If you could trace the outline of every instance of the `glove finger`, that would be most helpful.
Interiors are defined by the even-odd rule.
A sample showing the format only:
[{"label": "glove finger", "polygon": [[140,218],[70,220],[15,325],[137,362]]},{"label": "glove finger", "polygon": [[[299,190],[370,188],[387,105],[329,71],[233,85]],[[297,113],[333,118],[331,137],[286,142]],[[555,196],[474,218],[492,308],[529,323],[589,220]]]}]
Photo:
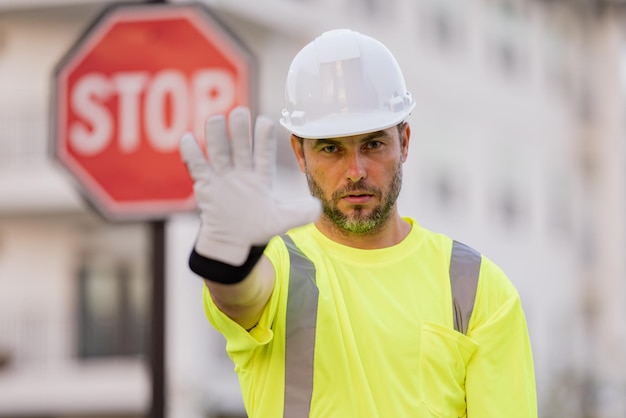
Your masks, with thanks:
[{"label": "glove finger", "polygon": [[230,146],[226,129],[226,124],[224,116],[220,115],[215,115],[208,119],[205,126],[205,138],[211,166],[216,173],[223,173],[231,167]]},{"label": "glove finger", "polygon": [[181,156],[187,167],[189,173],[193,180],[196,181],[207,176],[209,171],[209,167],[201,149],[194,136],[192,133],[187,132],[182,137],[179,144],[179,151]]},{"label": "glove finger", "polygon": [[250,121],[251,118],[249,109],[245,107],[237,107],[229,114],[229,123],[233,152],[233,161],[234,165],[237,169],[248,170],[252,169],[252,159]]},{"label": "glove finger", "polygon": [[275,177],[276,167],[276,151],[277,147],[275,126],[273,120],[267,117],[259,116],[255,124],[254,145],[254,162],[255,170],[258,174],[262,182],[271,188]]}]

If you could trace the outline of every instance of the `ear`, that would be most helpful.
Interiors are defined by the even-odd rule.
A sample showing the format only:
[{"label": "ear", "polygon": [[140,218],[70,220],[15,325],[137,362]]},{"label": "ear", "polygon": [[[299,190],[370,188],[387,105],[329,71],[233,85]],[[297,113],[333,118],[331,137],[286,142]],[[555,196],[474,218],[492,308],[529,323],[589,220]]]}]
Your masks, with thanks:
[{"label": "ear", "polygon": [[305,159],[303,147],[303,139],[299,138],[292,134],[290,137],[290,141],[292,149],[296,158],[301,171],[304,173],[305,171]]},{"label": "ear", "polygon": [[402,162],[405,162],[408,156],[409,144],[411,135],[411,131],[410,126],[408,122],[404,122],[402,127],[401,134],[401,144]]}]

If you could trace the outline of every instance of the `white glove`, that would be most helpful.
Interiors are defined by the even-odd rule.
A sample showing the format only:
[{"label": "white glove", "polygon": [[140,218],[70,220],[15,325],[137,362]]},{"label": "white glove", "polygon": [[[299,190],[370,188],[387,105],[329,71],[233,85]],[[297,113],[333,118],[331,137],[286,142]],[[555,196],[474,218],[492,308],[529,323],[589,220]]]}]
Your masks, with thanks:
[{"label": "white glove", "polygon": [[204,156],[194,136],[190,133],[183,135],[180,144],[180,153],[194,182],[194,192],[200,210],[201,226],[195,249],[202,256],[236,266],[242,265],[246,260],[252,246],[266,245],[272,236],[285,233],[288,229],[315,221],[321,213],[321,206],[318,200],[312,197],[292,202],[279,202],[272,196],[272,184],[276,166],[276,138],[274,124],[271,119],[261,116],[257,118],[254,135],[254,153],[252,149],[249,108],[238,107],[229,114],[230,142],[228,137],[225,118],[221,116],[214,116],[207,121],[205,135],[209,161]]}]

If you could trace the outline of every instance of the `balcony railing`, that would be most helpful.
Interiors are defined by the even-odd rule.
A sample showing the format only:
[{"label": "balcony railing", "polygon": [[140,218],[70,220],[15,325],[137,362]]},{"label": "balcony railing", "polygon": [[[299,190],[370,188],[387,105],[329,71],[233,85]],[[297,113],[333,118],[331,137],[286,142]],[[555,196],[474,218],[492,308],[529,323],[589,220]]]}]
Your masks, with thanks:
[{"label": "balcony railing", "polygon": [[0,372],[5,369],[40,367],[53,363],[54,352],[53,347],[58,346],[53,340],[53,336],[57,335],[59,339],[65,332],[59,324],[50,324],[43,315],[32,315],[12,314],[4,312],[0,316]]},{"label": "balcony railing", "polygon": [[0,171],[7,169],[14,169],[44,162],[50,158],[50,154],[47,107],[40,104],[34,104],[29,106],[21,105],[13,107],[3,106],[0,110]]}]

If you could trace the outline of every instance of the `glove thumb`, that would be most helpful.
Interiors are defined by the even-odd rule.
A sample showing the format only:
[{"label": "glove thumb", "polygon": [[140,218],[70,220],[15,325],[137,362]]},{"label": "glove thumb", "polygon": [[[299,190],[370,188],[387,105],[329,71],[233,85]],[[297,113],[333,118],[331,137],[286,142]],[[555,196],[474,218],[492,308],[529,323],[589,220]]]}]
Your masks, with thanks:
[{"label": "glove thumb", "polygon": [[322,212],[321,202],[317,198],[311,197],[307,197],[302,199],[291,200],[288,202],[280,202],[275,213],[275,218],[276,225],[280,225],[280,227],[276,229],[284,231],[316,221],[320,216]]}]

